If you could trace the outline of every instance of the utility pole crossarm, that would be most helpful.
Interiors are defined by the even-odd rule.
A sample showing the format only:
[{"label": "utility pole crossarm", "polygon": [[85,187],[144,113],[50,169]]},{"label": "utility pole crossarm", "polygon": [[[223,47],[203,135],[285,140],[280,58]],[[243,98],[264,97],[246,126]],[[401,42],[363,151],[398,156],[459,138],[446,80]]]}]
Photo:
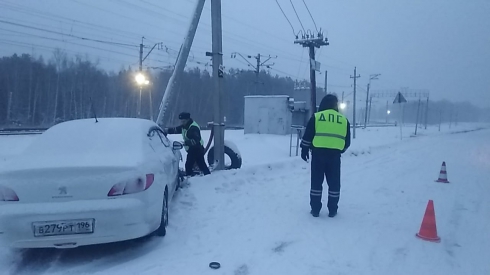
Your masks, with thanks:
[{"label": "utility pole crossarm", "polygon": [[233,52],[235,53],[232,53],[232,58],[234,58],[234,56],[238,55],[244,59],[249,65],[250,66],[254,68],[254,70],[257,70],[256,66],[254,65],[246,58],[241,54],[237,52]]},{"label": "utility pole crossarm", "polygon": [[310,94],[311,102],[309,118],[317,111],[316,104],[316,68],[312,65],[314,60],[316,64],[315,57],[315,48],[320,48],[321,46],[325,46],[329,45],[328,39],[323,37],[323,33],[319,32],[317,36],[311,35],[303,35],[301,39],[297,38],[294,42],[294,44],[299,44],[305,47],[309,48],[310,66]]},{"label": "utility pole crossarm", "polygon": [[[269,65],[265,65],[265,63],[271,59],[274,58],[270,56],[269,55],[268,59],[267,59],[260,64],[260,66],[271,66]],[[277,58],[277,56],[274,57],[275,58]],[[271,64],[274,65],[274,63]]]},{"label": "utility pole crossarm", "polygon": [[147,60],[146,59],[154,49],[157,45],[162,44],[160,43],[156,43],[150,50],[142,60],[143,61]]},{"label": "utility pole crossarm", "polygon": [[241,54],[237,52],[233,52],[231,56],[233,58],[235,58],[237,54],[238,55],[248,63],[248,66],[252,67],[254,70],[255,75],[256,73],[255,89],[255,93],[258,94],[258,84],[260,83],[259,78],[260,72],[260,68],[263,66],[267,66],[265,67],[269,68],[274,65],[276,64],[274,63],[265,65],[266,62],[273,58],[277,58],[277,56],[273,57],[269,55],[267,59],[266,60],[262,62],[261,59],[262,55],[260,53],[255,56],[248,55],[247,57],[250,58],[255,58],[256,60],[256,65],[254,65],[246,58]]}]

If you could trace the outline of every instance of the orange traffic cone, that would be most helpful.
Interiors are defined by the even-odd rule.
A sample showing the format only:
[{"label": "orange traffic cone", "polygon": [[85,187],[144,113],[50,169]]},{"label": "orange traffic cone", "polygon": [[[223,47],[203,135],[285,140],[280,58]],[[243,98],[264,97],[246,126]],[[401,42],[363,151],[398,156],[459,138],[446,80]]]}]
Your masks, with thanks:
[{"label": "orange traffic cone", "polygon": [[449,183],[448,178],[447,180],[447,176],[446,165],[444,161],[442,164],[442,166],[440,172],[439,178],[435,181],[438,182],[445,183]]},{"label": "orange traffic cone", "polygon": [[435,213],[434,209],[433,200],[429,200],[426,209],[420,229],[416,236],[424,240],[435,242],[440,242],[440,239],[437,234],[437,230],[435,217]]}]

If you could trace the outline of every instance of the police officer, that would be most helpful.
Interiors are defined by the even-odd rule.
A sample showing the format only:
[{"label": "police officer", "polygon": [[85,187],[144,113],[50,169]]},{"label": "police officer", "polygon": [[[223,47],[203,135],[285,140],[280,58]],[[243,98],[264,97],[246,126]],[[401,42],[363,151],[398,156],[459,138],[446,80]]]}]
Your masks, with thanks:
[{"label": "police officer", "polygon": [[301,156],[303,160],[308,161],[310,149],[312,153],[311,168],[311,182],[310,197],[311,215],[317,218],[322,207],[321,200],[322,196],[324,176],[326,178],[328,186],[328,200],[327,207],[329,211],[329,217],[336,217],[340,195],[341,156],[347,149],[350,145],[350,124],[346,117],[338,112],[338,100],[336,96],[332,94],[328,94],[322,100],[319,106],[319,111],[314,114],[310,119],[304,133],[301,144],[302,149]]},{"label": "police officer", "polygon": [[181,122],[181,125],[176,127],[168,128],[166,130],[168,134],[182,134],[184,142],[184,147],[187,152],[187,156],[185,166],[186,176],[193,176],[193,168],[196,163],[197,165],[204,175],[210,174],[209,168],[207,166],[204,159],[205,151],[203,145],[204,143],[201,136],[200,132],[200,128],[198,124],[191,118],[190,113],[186,112],[179,113],[179,118]]}]

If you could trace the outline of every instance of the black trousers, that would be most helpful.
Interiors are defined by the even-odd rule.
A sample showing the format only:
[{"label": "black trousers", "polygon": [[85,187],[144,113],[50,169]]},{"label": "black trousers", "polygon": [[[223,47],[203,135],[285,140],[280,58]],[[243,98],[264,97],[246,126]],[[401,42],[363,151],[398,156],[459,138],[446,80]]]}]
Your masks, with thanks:
[{"label": "black trousers", "polygon": [[328,200],[327,205],[329,212],[336,213],[340,196],[340,186],[341,164],[341,158],[340,153],[336,154],[323,154],[312,152],[311,171],[310,205],[313,212],[319,212],[322,207],[322,201],[321,203],[323,188],[323,183],[325,177],[328,185]]},{"label": "black trousers", "polygon": [[197,146],[195,147],[190,147],[188,153],[187,151],[187,156],[185,165],[186,175],[189,176],[193,175],[193,168],[195,164],[196,164],[203,173],[205,175],[211,174],[204,158],[204,153],[205,155],[204,148],[201,146]]}]

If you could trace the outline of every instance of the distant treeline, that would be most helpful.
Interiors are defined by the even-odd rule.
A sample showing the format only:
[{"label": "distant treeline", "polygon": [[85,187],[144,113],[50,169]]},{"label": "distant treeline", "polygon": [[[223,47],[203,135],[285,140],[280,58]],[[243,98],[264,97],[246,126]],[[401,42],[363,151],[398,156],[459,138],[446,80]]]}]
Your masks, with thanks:
[{"label": "distant treeline", "polygon": [[[62,50],[57,50],[48,62],[42,57],[35,58],[27,54],[0,58],[0,125],[49,126],[62,121],[92,117],[94,109],[99,117],[137,117],[137,108],[139,97],[139,87],[135,81],[136,69],[124,68],[117,73],[109,73],[99,68],[97,64],[78,56],[70,59]],[[231,69],[224,76],[225,101],[227,125],[243,125],[244,96],[255,94],[284,94],[291,95],[294,88],[294,81],[290,78],[274,76],[264,71],[260,72],[260,83],[256,84],[256,76],[253,72]],[[211,72],[197,68],[190,68],[184,73],[168,109],[167,123],[176,123],[178,114],[183,111],[189,111],[201,125],[213,120],[213,85]],[[150,78],[150,85],[142,88],[142,98],[141,117],[150,119],[150,99],[149,94],[151,90],[153,117],[157,118],[159,106],[172,71],[164,70],[144,73]]]},{"label": "distant treeline", "polygon": [[[117,73],[109,73],[99,67],[97,63],[78,56],[70,58],[61,50],[56,50],[47,62],[42,56],[36,57],[24,54],[0,58],[0,126],[37,126],[48,127],[58,122],[75,119],[92,117],[95,110],[98,117],[137,117],[137,109],[139,97],[139,88],[135,81],[136,70],[130,68],[123,68]],[[265,71],[260,72],[258,83],[254,72],[231,69],[224,75],[225,113],[228,125],[236,126],[243,125],[244,96],[257,94],[264,95],[293,95],[295,82],[292,78],[275,75]],[[168,115],[164,123],[169,125],[177,123],[178,112],[187,111],[202,125],[213,120],[213,84],[210,72],[196,67],[187,69],[178,84],[177,90],[169,105]],[[158,114],[158,109],[172,70],[145,72],[151,84],[142,88],[141,118],[150,118],[150,109],[155,119]],[[461,104],[453,104],[449,102],[431,103],[429,119],[430,123],[438,123],[439,110],[443,110],[446,121],[449,110],[457,110],[458,121],[474,121],[489,117],[490,111],[477,108],[469,103]],[[384,117],[385,110],[372,109],[372,118]],[[415,115],[409,110],[405,116],[407,121],[415,121]],[[152,96],[150,105],[150,90]]]}]

